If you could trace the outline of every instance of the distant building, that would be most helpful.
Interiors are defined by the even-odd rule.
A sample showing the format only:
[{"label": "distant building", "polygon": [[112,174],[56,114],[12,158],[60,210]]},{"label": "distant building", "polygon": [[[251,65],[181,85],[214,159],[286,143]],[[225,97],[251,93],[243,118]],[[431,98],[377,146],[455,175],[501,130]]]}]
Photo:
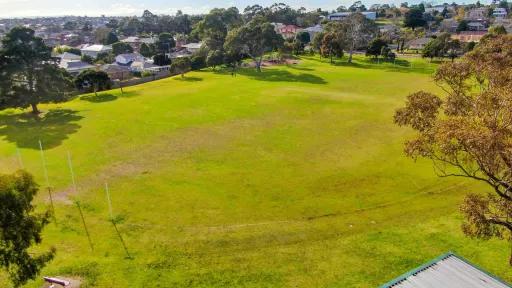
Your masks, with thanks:
[{"label": "distant building", "polygon": [[[356,12],[337,12],[339,13],[334,13],[327,16],[329,21],[339,21],[343,20],[351,15]],[[362,14],[366,17],[366,18],[372,20],[376,20],[377,16],[376,12],[370,12],[358,12]]]},{"label": "distant building", "polygon": [[301,31],[307,32],[310,36],[310,40],[312,41],[317,34],[323,32],[323,28],[319,23],[318,25],[306,28]]},{"label": "distant building", "polygon": [[299,31],[302,29],[297,26],[293,25],[285,25],[278,28],[276,26],[276,32],[286,39],[294,38]]},{"label": "distant building", "polygon": [[193,53],[197,52],[201,49],[202,45],[202,43],[189,43],[181,46],[186,49],[189,52],[193,54]]},{"label": "distant building", "polygon": [[107,64],[100,67],[100,70],[108,74],[110,79],[115,80],[124,80],[130,78],[131,78],[131,71],[129,67],[116,64]]},{"label": "distant building", "polygon": [[445,32],[453,33],[457,31],[458,23],[455,19],[445,19],[441,22],[440,27],[440,31]]},{"label": "distant building", "polygon": [[63,62],[76,61],[80,61],[82,56],[67,52],[64,52],[64,53],[57,56],[57,58],[59,58],[61,63]]},{"label": "distant building", "polygon": [[487,31],[487,27],[482,22],[474,21],[476,22],[471,22],[467,23],[468,29],[468,30],[473,31]]},{"label": "distant building", "polygon": [[474,42],[478,43],[487,32],[488,31],[461,31],[460,33],[451,35],[451,39],[458,40],[461,42],[466,42],[464,43],[470,42]]},{"label": "distant building", "polygon": [[476,8],[469,10],[471,11],[466,12],[465,19],[468,20],[486,20],[488,17],[488,8],[486,7],[479,7],[481,8]]},{"label": "distant building", "polygon": [[472,264],[467,260],[450,252],[443,255],[402,275],[395,279],[379,287],[382,288],[454,288],[458,287],[471,288],[508,288],[512,287],[504,281],[493,275]]},{"label": "distant building", "polygon": [[128,37],[124,39],[121,40],[121,42],[129,44],[134,50],[135,51],[140,51],[140,46],[144,43],[148,45],[154,44],[157,41],[153,38],[148,38],[150,37],[145,38],[135,37],[131,36],[133,37]]},{"label": "distant building", "polygon": [[129,53],[125,54],[121,54],[115,57],[116,64],[124,66],[130,66],[131,64],[132,63],[137,61],[139,62],[144,61],[144,57],[141,54],[137,53]]},{"label": "distant building", "polygon": [[85,62],[81,61],[64,61],[59,64],[59,67],[64,69],[69,73],[73,75],[76,75],[83,71],[96,68],[95,67],[95,66]]},{"label": "distant building", "polygon": [[506,18],[508,14],[506,9],[504,8],[498,8],[500,7],[493,9],[493,17],[497,18],[502,19]]},{"label": "distant building", "polygon": [[423,50],[426,45],[433,39],[428,37],[427,37],[424,37],[415,39],[409,41],[406,45],[407,48],[413,50]]},{"label": "distant building", "polygon": [[97,45],[88,45],[84,46],[81,50],[82,55],[86,55],[93,58],[97,58],[98,54],[105,53],[112,51],[112,47],[108,45],[101,45],[95,44]]}]

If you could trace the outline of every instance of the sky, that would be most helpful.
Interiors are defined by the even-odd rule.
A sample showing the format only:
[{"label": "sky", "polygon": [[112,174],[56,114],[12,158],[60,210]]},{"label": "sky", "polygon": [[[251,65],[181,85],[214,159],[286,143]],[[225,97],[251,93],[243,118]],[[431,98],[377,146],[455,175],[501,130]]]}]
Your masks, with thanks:
[{"label": "sky", "polygon": [[[174,14],[177,10],[181,10],[185,13],[190,14],[199,14],[207,12],[211,9],[217,7],[230,7],[235,6],[242,10],[249,5],[258,4],[266,6],[276,2],[283,2],[295,8],[304,7],[308,9],[312,9],[321,8],[327,10],[331,10],[341,5],[348,6],[356,0],[240,0],[117,0],[119,1],[111,0],[0,0],[0,18],[29,17],[70,15],[83,16],[98,16],[102,15],[113,16],[126,16],[141,15],[143,10],[147,9],[156,14]],[[365,0],[362,2],[366,4],[383,3],[393,3],[397,4],[408,0]]]}]

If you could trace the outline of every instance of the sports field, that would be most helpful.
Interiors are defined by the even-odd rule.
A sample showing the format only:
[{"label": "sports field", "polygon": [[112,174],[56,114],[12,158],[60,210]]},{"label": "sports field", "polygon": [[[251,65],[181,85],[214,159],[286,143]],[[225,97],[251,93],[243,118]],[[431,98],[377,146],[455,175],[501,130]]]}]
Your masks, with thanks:
[{"label": "sports field", "polygon": [[[429,162],[408,160],[402,153],[402,145],[412,131],[394,126],[392,117],[395,109],[402,105],[407,94],[420,89],[439,91],[429,76],[434,67],[420,59],[413,59],[413,68],[388,64],[373,65],[361,59],[353,65],[332,65],[318,59],[305,57],[299,65],[267,67],[262,74],[245,69],[235,77],[223,72],[207,70],[127,88],[78,98],[68,103],[41,106],[47,113],[38,121],[15,110],[0,113],[0,172],[11,172],[19,168],[18,149],[24,167],[35,175],[42,188],[46,187],[41,161],[38,140],[43,142],[58,224],[51,224],[45,229],[43,249],[53,244],[57,249],[57,257],[44,270],[44,275],[80,277],[85,287],[375,287],[445,252],[452,250],[505,279],[512,280],[508,264],[509,247],[505,242],[473,240],[465,237],[460,230],[461,218],[457,208],[465,193],[484,188],[466,180],[437,178]],[[110,222],[104,182],[109,184],[114,215],[132,258],[128,259]],[[94,246],[91,252],[75,202],[80,201]],[[77,192],[72,188],[67,156],[70,152],[78,187]],[[49,204],[47,192],[42,190],[37,203],[42,207]],[[31,282],[27,287],[41,287],[42,281]]]}]

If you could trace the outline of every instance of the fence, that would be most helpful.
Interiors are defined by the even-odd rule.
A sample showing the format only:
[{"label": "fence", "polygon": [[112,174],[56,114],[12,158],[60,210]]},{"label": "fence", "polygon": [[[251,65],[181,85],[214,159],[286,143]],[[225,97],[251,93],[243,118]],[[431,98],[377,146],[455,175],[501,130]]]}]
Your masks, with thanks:
[{"label": "fence", "polygon": [[141,84],[174,76],[175,74],[168,72],[170,71],[166,71],[161,73],[145,77],[140,78],[136,78],[120,82],[119,80],[115,81],[112,81],[112,87],[113,89],[118,88],[122,85],[122,87],[127,87]]}]

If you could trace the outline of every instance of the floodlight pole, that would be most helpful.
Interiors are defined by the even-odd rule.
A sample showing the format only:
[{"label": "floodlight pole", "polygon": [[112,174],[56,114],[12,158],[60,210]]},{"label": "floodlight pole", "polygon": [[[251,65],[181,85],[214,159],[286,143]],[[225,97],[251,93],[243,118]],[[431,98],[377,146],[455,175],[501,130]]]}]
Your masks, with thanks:
[{"label": "floodlight pole", "polygon": [[113,216],[111,200],[108,182],[105,182],[105,190],[107,198],[107,204],[108,202],[110,220],[123,247],[128,259],[132,259],[132,258],[125,243],[123,238],[117,227],[115,220]]},{"label": "floodlight pole", "polygon": [[[77,200],[75,203],[79,211],[87,238],[92,252],[94,252],[94,249],[92,241],[85,221],[83,213],[81,207],[80,202]],[[70,171],[72,183],[73,191],[76,195],[77,189],[74,172],[71,158],[71,154],[68,150],[67,154],[68,158],[68,163]]]},{"label": "floodlight pole", "polygon": [[57,226],[57,222],[55,214],[55,210],[51,188],[49,181],[49,180],[46,161],[44,151],[41,140],[39,140],[39,145],[41,158],[46,184],[47,189],[49,196],[52,211],[52,215],[55,223]]}]

